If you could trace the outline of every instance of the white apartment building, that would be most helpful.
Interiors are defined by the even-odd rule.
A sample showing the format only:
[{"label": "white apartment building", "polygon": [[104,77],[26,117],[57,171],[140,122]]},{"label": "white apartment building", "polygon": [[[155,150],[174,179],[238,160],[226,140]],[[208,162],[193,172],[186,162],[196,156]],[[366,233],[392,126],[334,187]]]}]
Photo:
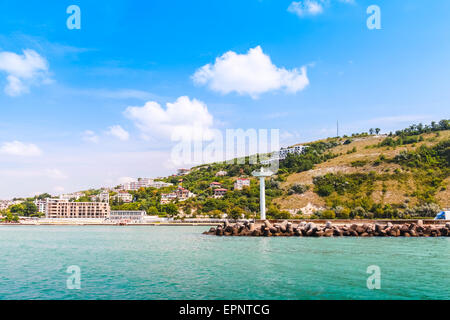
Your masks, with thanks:
[{"label": "white apartment building", "polygon": [[160,181],[154,181],[153,179],[149,178],[140,178],[136,181],[134,181],[126,183],[121,186],[123,190],[128,191],[136,191],[140,189],[140,188],[144,188],[153,187],[158,189],[161,188],[166,187],[174,185],[173,184]]},{"label": "white apartment building", "polygon": [[74,192],[76,193],[64,194],[60,195],[59,198],[61,200],[73,200],[71,199],[79,200],[83,195],[84,197],[84,193],[80,192]]},{"label": "white apartment building", "polygon": [[245,187],[250,187],[250,179],[246,178],[239,178],[235,181],[234,185],[234,189],[237,190],[241,190]]},{"label": "white apartment building", "polygon": [[44,213],[46,212],[47,204],[47,199],[42,200],[36,199],[34,202],[37,208],[39,213]]},{"label": "white apartment building", "polygon": [[266,165],[270,164],[271,162],[276,161],[284,160],[287,156],[289,154],[302,154],[308,146],[293,146],[295,147],[285,148],[281,148],[278,153],[278,154],[272,156],[270,159],[261,161],[261,164]]},{"label": "white apartment building", "polygon": [[14,200],[16,201],[10,200],[0,200],[0,210],[5,210],[9,208],[10,206],[24,202],[25,201],[19,200]]},{"label": "white apartment building", "polygon": [[281,148],[279,152],[279,159],[285,159],[288,154],[299,154],[303,153],[307,146],[293,146],[295,147],[285,148]]},{"label": "white apartment building", "polygon": [[166,187],[173,186],[173,184],[172,183],[168,183],[161,181],[155,181],[151,183],[150,182],[149,187],[152,187],[158,189]]},{"label": "white apartment building", "polygon": [[122,191],[113,196],[112,198],[117,201],[121,201],[125,203],[129,203],[133,201],[133,195],[129,194],[128,192],[124,192]]},{"label": "white apartment building", "polygon": [[94,195],[90,196],[90,199],[93,201],[105,202],[109,202],[109,192],[104,191],[97,195]]}]

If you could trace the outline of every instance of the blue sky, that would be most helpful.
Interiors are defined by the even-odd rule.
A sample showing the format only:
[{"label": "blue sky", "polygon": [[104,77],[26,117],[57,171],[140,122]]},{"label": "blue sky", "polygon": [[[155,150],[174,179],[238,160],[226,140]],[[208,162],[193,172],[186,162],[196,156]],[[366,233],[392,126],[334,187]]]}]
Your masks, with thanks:
[{"label": "blue sky", "polygon": [[[167,161],[174,144],[167,135],[174,128],[186,130],[199,127],[207,130],[280,128],[281,144],[286,145],[335,135],[335,120],[339,120],[342,134],[364,131],[371,127],[380,127],[384,133],[416,123],[448,118],[450,95],[450,3],[444,0],[422,1],[305,0],[296,2],[276,0],[206,1],[28,1],[1,1],[0,6],[0,182],[0,199],[49,192],[54,194],[107,185],[115,185],[129,177],[156,176],[171,174],[176,166]],[[66,7],[74,4],[81,8],[81,30],[68,30]],[[377,4],[381,11],[381,29],[369,30],[366,25],[368,5]],[[166,111],[167,103],[174,105],[171,113]],[[252,70],[267,70],[256,76]]]}]

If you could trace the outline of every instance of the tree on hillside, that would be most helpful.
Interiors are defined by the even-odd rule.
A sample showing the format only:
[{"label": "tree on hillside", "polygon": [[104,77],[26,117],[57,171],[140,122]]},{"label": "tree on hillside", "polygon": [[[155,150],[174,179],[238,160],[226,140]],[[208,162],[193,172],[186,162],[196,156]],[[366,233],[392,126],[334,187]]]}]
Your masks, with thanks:
[{"label": "tree on hillside", "polygon": [[38,210],[37,206],[31,201],[26,201],[26,202],[14,205],[10,207],[9,211],[14,214],[21,216],[31,216],[37,214]]},{"label": "tree on hillside", "polygon": [[380,128],[375,128],[375,131],[377,135],[378,135],[381,130]]},{"label": "tree on hillside", "polygon": [[178,214],[178,208],[174,203],[170,203],[168,204],[163,206],[163,210],[167,215],[168,216],[172,218]]},{"label": "tree on hillside", "polygon": [[236,208],[231,209],[228,215],[228,217],[235,220],[240,219],[241,219],[244,214],[245,217],[245,212],[242,208],[238,207],[234,207]]}]

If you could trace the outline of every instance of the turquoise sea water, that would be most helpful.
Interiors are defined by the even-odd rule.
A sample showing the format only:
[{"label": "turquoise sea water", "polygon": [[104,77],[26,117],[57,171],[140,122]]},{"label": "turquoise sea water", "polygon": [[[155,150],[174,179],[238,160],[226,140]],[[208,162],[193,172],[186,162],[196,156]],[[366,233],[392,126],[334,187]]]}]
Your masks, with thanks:
[{"label": "turquoise sea water", "polygon": [[[205,236],[200,233],[209,227],[120,227],[98,226],[0,226],[0,299],[450,299],[450,238],[258,238]],[[68,266],[79,265],[81,272],[81,290],[68,290],[66,284]],[[366,272],[369,265],[378,265],[381,271],[381,290],[369,290],[365,282],[369,276]]]}]

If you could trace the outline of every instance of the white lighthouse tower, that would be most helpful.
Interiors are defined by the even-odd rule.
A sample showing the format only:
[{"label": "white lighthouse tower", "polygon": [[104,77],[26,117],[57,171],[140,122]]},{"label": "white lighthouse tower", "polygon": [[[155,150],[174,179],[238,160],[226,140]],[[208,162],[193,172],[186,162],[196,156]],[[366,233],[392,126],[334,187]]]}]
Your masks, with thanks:
[{"label": "white lighthouse tower", "polygon": [[253,171],[252,174],[253,176],[261,178],[260,179],[260,219],[265,221],[266,217],[265,196],[265,177],[268,177],[273,175],[274,173],[271,171],[262,167],[261,167],[260,171]]}]

